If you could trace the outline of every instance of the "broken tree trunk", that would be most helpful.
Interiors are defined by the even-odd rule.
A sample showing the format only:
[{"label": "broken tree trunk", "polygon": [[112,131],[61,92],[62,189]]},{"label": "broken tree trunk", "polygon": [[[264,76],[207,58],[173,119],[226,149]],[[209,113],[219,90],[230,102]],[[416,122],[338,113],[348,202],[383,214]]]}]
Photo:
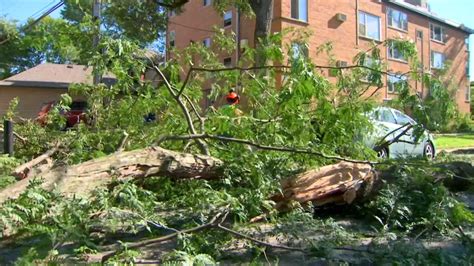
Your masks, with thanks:
[{"label": "broken tree trunk", "polygon": [[355,201],[356,199],[365,197],[374,190],[378,183],[377,175],[370,164],[343,162],[322,167],[321,168],[308,171],[282,181],[281,185],[282,193],[271,197],[277,203],[276,208],[283,211],[292,208],[293,203],[298,203],[303,204],[311,202],[316,206],[320,206],[332,203],[335,204],[349,204]]},{"label": "broken tree trunk", "polygon": [[12,176],[17,177],[15,178],[22,179],[27,178],[33,168],[35,168],[40,164],[44,162],[48,165],[52,166],[52,160],[50,160],[51,156],[58,151],[58,145],[53,148],[47,151],[43,154],[35,158],[34,159],[23,164],[14,169],[13,173],[12,171]]},{"label": "broken tree trunk", "polygon": [[[209,156],[197,155],[176,152],[157,147],[150,147],[145,149],[123,152],[118,152],[108,156],[88,161],[77,165],[69,166],[58,166],[34,176],[44,179],[42,186],[48,189],[55,187],[61,192],[66,194],[87,195],[94,189],[99,186],[106,184],[114,178],[121,180],[126,179],[131,179],[144,178],[152,176],[167,176],[178,179],[215,179],[221,177],[222,161]],[[26,188],[33,176],[30,176],[0,191],[0,204],[9,198],[17,198]]]},{"label": "broken tree trunk", "polygon": [[[350,204],[357,200],[363,200],[370,199],[370,195],[374,195],[382,188],[383,182],[381,181],[391,182],[397,177],[393,175],[394,167],[388,169],[383,171],[376,171],[372,166],[368,164],[345,162],[341,162],[336,164],[325,166],[318,169],[314,169],[286,179],[281,182],[281,193],[275,195],[270,199],[277,203],[276,208],[281,211],[286,211],[295,207],[294,203],[305,204],[311,202],[314,206]],[[433,178],[433,182],[443,182],[450,190],[467,190],[474,186],[474,168],[471,164],[463,162],[450,162],[431,166],[442,170]]]}]

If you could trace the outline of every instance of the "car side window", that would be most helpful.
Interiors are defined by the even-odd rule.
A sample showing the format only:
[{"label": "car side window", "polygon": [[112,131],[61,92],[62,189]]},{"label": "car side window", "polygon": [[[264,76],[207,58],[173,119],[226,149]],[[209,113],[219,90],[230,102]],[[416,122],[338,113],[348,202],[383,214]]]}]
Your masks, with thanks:
[{"label": "car side window", "polygon": [[394,117],[390,111],[388,110],[380,110],[381,121],[384,122],[396,124],[396,121]]},{"label": "car side window", "polygon": [[407,116],[402,113],[398,111],[394,111],[396,118],[397,124],[402,125],[409,124],[413,124],[413,120]]}]

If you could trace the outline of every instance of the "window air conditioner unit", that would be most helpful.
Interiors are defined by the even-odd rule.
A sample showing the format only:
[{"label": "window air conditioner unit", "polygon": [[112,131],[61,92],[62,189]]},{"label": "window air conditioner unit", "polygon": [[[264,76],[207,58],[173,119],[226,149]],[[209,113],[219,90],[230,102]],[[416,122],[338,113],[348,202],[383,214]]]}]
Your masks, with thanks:
[{"label": "window air conditioner unit", "polygon": [[336,62],[336,66],[339,67],[347,67],[348,65],[347,61],[342,61],[340,60]]},{"label": "window air conditioner unit", "polygon": [[338,21],[343,22],[345,22],[347,19],[347,15],[342,13],[337,13],[336,17]]},{"label": "window air conditioner unit", "polygon": [[248,39],[241,39],[240,42],[240,46],[243,48],[248,47],[249,43]]}]

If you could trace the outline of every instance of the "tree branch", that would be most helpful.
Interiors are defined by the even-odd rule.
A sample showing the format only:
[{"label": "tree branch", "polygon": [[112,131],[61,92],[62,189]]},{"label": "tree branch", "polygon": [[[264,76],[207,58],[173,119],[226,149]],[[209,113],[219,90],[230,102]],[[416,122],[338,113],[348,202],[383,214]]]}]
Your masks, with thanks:
[{"label": "tree branch", "polygon": [[59,143],[52,148],[47,151],[41,155],[37,157],[32,160],[25,163],[15,168],[11,175],[20,179],[24,179],[27,178],[32,168],[33,168],[42,162],[48,159],[49,158],[59,150]]},{"label": "tree branch", "polygon": [[[414,126],[409,123],[406,123],[400,127],[391,131],[388,133],[382,138],[382,142],[374,147],[374,150],[377,151],[381,151],[382,149],[387,147],[396,142],[399,142],[399,139]],[[385,140],[388,136],[392,134],[398,130],[404,128],[402,127],[406,127],[403,131],[394,138],[390,140]]]},{"label": "tree branch", "polygon": [[[27,138],[23,137],[16,132],[14,130],[13,135],[22,142],[25,143],[28,141]],[[0,132],[4,132],[4,131],[3,127],[0,127]]]},{"label": "tree branch", "polygon": [[190,77],[193,70],[193,68],[191,64],[190,67],[188,71],[184,81],[182,85],[178,94],[178,96],[181,96],[184,91],[186,87],[188,82],[189,82]]},{"label": "tree branch", "polygon": [[221,229],[222,230],[238,237],[246,239],[256,243],[259,245],[268,247],[272,248],[288,250],[293,251],[298,251],[303,253],[307,253],[308,251],[304,249],[300,248],[292,247],[281,245],[272,244],[267,242],[262,241],[252,237],[233,230],[224,226],[220,223],[218,225],[217,223],[217,228]]},{"label": "tree branch", "polygon": [[129,135],[124,129],[123,133],[123,137],[117,150],[118,151],[120,152],[124,150],[125,146],[129,136]]},{"label": "tree branch", "polygon": [[261,150],[275,151],[284,152],[304,154],[318,156],[327,159],[339,161],[344,161],[354,163],[370,164],[371,165],[378,163],[364,160],[357,160],[335,156],[327,155],[323,153],[309,150],[294,148],[285,147],[267,146],[252,142],[248,140],[229,137],[220,136],[212,135],[205,133],[203,134],[182,135],[178,136],[164,136],[159,139],[156,143],[156,145],[160,145],[162,142],[170,140],[179,140],[202,139],[212,139],[227,142],[232,142],[242,144],[249,145]]},{"label": "tree branch", "polygon": [[[244,71],[249,71],[267,69],[280,69],[287,70],[292,68],[292,66],[284,65],[266,65],[264,66],[243,67],[233,66],[235,67],[218,68],[210,68],[192,67],[188,73],[193,71],[206,72],[214,73],[215,72],[220,72],[237,71],[235,70]],[[340,70],[347,69],[354,69],[361,68],[391,76],[397,77],[404,76],[408,75],[412,73],[419,73],[419,71],[410,71],[400,74],[396,74],[388,71],[384,71],[367,66],[361,65],[357,65],[339,66],[341,67],[334,66],[314,65],[313,67],[316,69]]]},{"label": "tree branch", "polygon": [[[195,227],[188,229],[180,231],[157,238],[149,239],[133,243],[128,244],[126,248],[131,249],[138,248],[166,241],[174,238],[181,234],[187,234],[197,232],[211,227],[215,225],[217,220],[223,213],[219,213],[211,219],[208,223]],[[100,254],[95,254],[101,257],[101,262],[104,263],[110,258],[120,252],[120,250],[113,250],[115,251],[104,252]]]},{"label": "tree branch", "polygon": [[[165,75],[162,72],[153,62],[153,66],[154,70],[160,75],[164,82],[166,87],[170,93],[176,101],[182,110],[188,125],[188,128],[191,134],[197,134],[196,130],[195,130],[194,126],[190,113],[188,109],[181,99],[179,95],[175,93],[172,86],[169,82]],[[201,140],[196,140],[203,154],[208,155],[210,154],[207,146],[206,143]]]},{"label": "tree branch", "polygon": [[[303,252],[304,253],[309,252],[302,248],[291,247],[283,245],[279,245],[273,244],[259,240],[250,236],[236,231],[226,227],[221,224],[225,222],[229,212],[224,213],[219,213],[211,219],[208,223],[192,228],[180,231],[174,229],[176,232],[157,238],[144,240],[142,241],[131,243],[126,244],[127,249],[132,249],[139,248],[150,245],[155,244],[169,240],[177,237],[182,234],[186,234],[195,233],[207,229],[214,228],[219,229],[236,236],[242,238],[249,240],[256,243],[258,245],[264,246],[272,248]],[[90,257],[96,257],[100,258],[101,262],[104,263],[110,258],[119,253],[121,249],[91,255]]]}]

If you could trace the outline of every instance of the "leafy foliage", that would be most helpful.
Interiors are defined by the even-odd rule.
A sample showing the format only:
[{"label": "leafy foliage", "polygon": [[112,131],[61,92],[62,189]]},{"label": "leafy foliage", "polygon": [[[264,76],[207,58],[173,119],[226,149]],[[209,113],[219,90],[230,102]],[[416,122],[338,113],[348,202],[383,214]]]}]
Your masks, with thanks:
[{"label": "leafy foliage", "polygon": [[15,182],[15,178],[9,175],[15,167],[19,165],[19,161],[15,158],[9,157],[7,155],[4,155],[0,156],[0,189],[1,189]]},{"label": "leafy foliage", "polygon": [[[382,84],[384,64],[380,57],[382,47],[396,44],[415,65],[416,59],[412,44],[400,40],[374,45],[354,59],[355,68],[347,70],[334,68],[338,81],[332,84],[312,61],[301,54],[294,55],[293,46],[281,47],[284,32],[269,36],[265,53],[266,59],[288,65],[269,66],[263,72],[245,68],[253,63],[255,50],[247,48],[238,64],[239,69],[226,68],[218,59],[220,55],[230,54],[236,46],[234,39],[218,31],[213,43],[220,48],[216,51],[196,42],[183,51],[172,51],[175,57],[160,67],[141,50],[141,44],[129,40],[104,37],[98,47],[103,53],[95,53],[90,62],[101,76],[112,74],[119,80],[112,86],[77,84],[70,91],[85,97],[89,105],[90,125],[82,123],[64,132],[59,111],[71,100],[66,94],[43,128],[30,121],[17,126],[18,133],[27,137],[28,144],[17,144],[17,156],[27,159],[39,154],[56,143],[61,143],[63,149],[54,159],[59,163],[74,164],[116,152],[126,132],[128,138],[124,149],[139,149],[153,144],[162,136],[204,133],[238,139],[263,145],[304,149],[360,159],[375,159],[375,153],[360,143],[360,135],[371,128],[364,114],[374,105],[366,90]],[[161,176],[133,182],[114,182],[106,188],[98,188],[91,198],[68,197],[42,188],[40,180],[34,180],[18,199],[6,201],[0,210],[1,234],[25,238],[42,237],[48,244],[49,258],[56,259],[61,255],[58,247],[71,241],[78,253],[94,253],[113,236],[122,238],[139,235],[151,237],[170,231],[182,230],[206,223],[216,212],[229,211],[229,220],[244,224],[257,215],[268,212],[272,223],[277,224],[277,233],[295,242],[301,241],[310,245],[314,256],[329,256],[331,249],[356,241],[357,237],[331,219],[319,220],[300,209],[278,217],[269,196],[278,191],[281,179],[310,168],[323,166],[335,161],[324,157],[275,151],[258,151],[249,146],[231,142],[209,140],[205,143],[209,148],[210,154],[224,161],[226,170],[222,179],[214,181],[201,180],[177,181]],[[472,215],[454,199],[443,185],[433,183],[431,171],[421,167],[401,167],[394,173],[398,178],[393,184],[386,184],[379,197],[361,208],[380,220],[383,233],[424,231],[448,233],[456,226],[472,220]],[[193,235],[180,234],[176,251],[167,257],[168,263],[212,264],[222,256],[221,251],[232,239],[228,234],[209,230]],[[160,143],[165,148],[196,153],[202,152],[197,142],[169,141]],[[221,107],[222,96],[232,87],[243,97],[237,113],[234,108]],[[132,262],[140,254],[122,242],[122,252],[112,260]],[[141,73],[152,72],[158,72],[159,82],[141,80]],[[330,44],[325,44],[319,50],[328,54],[329,65],[333,63]],[[402,102],[414,97],[409,89],[400,96]],[[298,32],[303,47],[309,32]],[[40,257],[33,248],[25,257]],[[155,114],[154,122],[144,118],[149,114]],[[11,171],[6,161],[3,174]],[[311,238],[317,234],[324,234],[322,239]],[[265,251],[261,248],[256,249],[258,255]]]},{"label": "leafy foliage", "polygon": [[435,181],[434,177],[436,172],[431,169],[419,168],[407,166],[403,166],[391,170],[395,171],[397,179],[385,185],[376,199],[367,204],[365,210],[369,212],[378,222],[384,232],[389,231],[396,231],[400,230],[405,232],[436,231],[443,233],[447,233],[457,225],[468,223],[472,222],[472,213],[462,204],[453,198],[447,188],[440,183]]}]

